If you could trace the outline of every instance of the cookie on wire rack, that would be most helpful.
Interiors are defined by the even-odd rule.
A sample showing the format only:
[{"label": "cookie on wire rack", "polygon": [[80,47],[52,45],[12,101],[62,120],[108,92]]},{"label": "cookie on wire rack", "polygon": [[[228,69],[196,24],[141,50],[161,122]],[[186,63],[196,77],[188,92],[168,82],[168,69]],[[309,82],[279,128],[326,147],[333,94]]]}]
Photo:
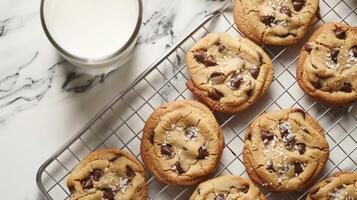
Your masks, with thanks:
[{"label": "cookie on wire rack", "polygon": [[308,184],[313,179],[322,171],[328,159],[329,153],[329,146],[325,137],[324,132],[316,120],[302,110],[294,108],[266,113],[258,117],[251,125],[245,136],[243,154],[244,164],[249,175],[253,181],[263,186],[272,191],[302,191]]},{"label": "cookie on wire rack", "polygon": [[258,43],[273,45],[291,45],[297,43],[302,38],[303,38],[313,20],[319,15],[319,0],[288,0],[290,1],[282,0],[234,0],[233,13],[235,22],[239,30],[248,38]]},{"label": "cookie on wire rack", "polygon": [[219,165],[220,160],[224,146],[224,139],[219,126],[214,116],[208,108],[202,104],[193,100],[183,100],[172,102],[162,105],[155,110],[146,121],[141,142],[141,155],[145,165],[154,176],[160,181],[167,184],[180,185],[194,185],[206,179],[208,175],[215,171]]},{"label": "cookie on wire rack", "polygon": [[247,179],[237,176],[227,175],[229,176],[223,176],[214,178],[199,184],[191,196],[189,200],[228,200],[232,199],[237,200],[266,200],[266,197],[260,192],[259,188],[254,185],[251,180]]},{"label": "cookie on wire rack", "polygon": [[297,75],[298,83],[305,93],[319,101],[332,105],[339,105],[357,101],[357,27],[353,27],[339,23],[328,23],[323,25],[322,25],[316,30],[308,41],[301,50],[300,57],[296,71]]},{"label": "cookie on wire rack", "polygon": [[112,148],[114,149],[100,149],[93,152],[86,156],[73,170],[69,176],[67,181],[67,185],[71,193],[70,200],[98,200],[96,199],[109,200],[119,199],[128,200],[134,199],[141,200],[145,200],[147,197],[147,191],[145,173],[144,169],[140,162],[132,155],[124,151]]},{"label": "cookie on wire rack", "polygon": [[316,200],[333,199],[340,200],[338,199],[345,200],[353,200],[357,199],[357,173],[351,172],[338,172],[333,175],[333,176],[322,181],[313,186],[307,196],[306,200]]},{"label": "cookie on wire rack", "polygon": [[227,33],[210,33],[200,40],[191,48],[186,57],[187,65],[191,78],[186,85],[197,98],[212,110],[225,113],[236,113],[245,110],[255,102],[267,90],[273,79],[273,68],[271,60],[267,54],[257,45],[245,38],[239,38],[235,39]]}]

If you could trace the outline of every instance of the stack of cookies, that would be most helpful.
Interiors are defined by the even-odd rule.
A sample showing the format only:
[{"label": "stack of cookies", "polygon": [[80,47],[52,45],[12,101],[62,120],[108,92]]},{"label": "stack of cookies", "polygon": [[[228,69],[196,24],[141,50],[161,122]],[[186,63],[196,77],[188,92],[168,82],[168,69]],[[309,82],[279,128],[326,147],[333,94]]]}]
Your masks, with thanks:
[{"label": "stack of cookies", "polygon": [[[317,121],[302,109],[294,108],[265,113],[254,120],[245,136],[243,150],[244,165],[251,180],[237,176],[223,176],[207,180],[219,167],[224,145],[224,134],[211,111],[229,114],[241,112],[252,106],[268,89],[274,78],[273,65],[271,59],[258,44],[267,45],[293,45],[303,38],[311,24],[319,15],[319,0],[235,0],[233,8],[235,22],[238,29],[247,37],[233,38],[227,33],[209,33],[195,44],[187,54],[186,60],[191,79],[185,84],[198,100],[183,100],[171,102],[160,106],[149,116],[144,127],[141,142],[141,157],[145,166],[157,180],[165,184],[189,186],[199,184],[191,195],[190,200],[236,200],[240,199],[251,200],[265,200],[266,198],[255,183],[273,192],[296,191],[306,191],[308,187],[324,169],[329,156],[329,146],[323,130]],[[357,100],[357,28],[338,23],[329,23],[321,26],[315,31],[302,49],[296,71],[298,83],[304,92],[318,101],[332,105],[348,104]],[[84,200],[101,199],[105,200],[134,199],[147,199],[146,176],[143,165],[130,154],[118,149],[102,149],[93,152],[83,159],[69,176],[67,184],[71,194],[71,200]],[[340,172],[314,186],[307,194],[307,200],[334,199],[357,199],[357,174],[350,172]]]}]

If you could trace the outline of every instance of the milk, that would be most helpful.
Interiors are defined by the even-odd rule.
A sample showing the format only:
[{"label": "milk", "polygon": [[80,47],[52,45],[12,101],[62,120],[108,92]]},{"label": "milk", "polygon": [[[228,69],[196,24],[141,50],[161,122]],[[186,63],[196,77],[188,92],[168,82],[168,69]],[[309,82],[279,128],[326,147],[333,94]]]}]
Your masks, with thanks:
[{"label": "milk", "polygon": [[69,54],[79,58],[91,60],[98,60],[109,57],[117,52],[127,44],[133,34],[138,22],[139,12],[139,4],[137,0],[46,0],[44,6],[43,16],[48,30],[54,41],[64,50]]}]

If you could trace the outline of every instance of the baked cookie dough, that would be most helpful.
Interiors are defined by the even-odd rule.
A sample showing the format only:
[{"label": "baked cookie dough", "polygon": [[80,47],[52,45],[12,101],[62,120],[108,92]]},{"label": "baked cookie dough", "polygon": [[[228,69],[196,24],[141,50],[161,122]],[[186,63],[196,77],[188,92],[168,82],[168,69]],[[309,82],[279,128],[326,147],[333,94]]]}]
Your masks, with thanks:
[{"label": "baked cookie dough", "polygon": [[238,29],[247,37],[256,42],[271,45],[290,45],[294,44],[304,36],[308,28],[318,13],[319,5],[319,0],[234,0],[233,11],[234,19]]},{"label": "baked cookie dough", "polygon": [[287,109],[264,114],[257,118],[251,125],[245,137],[243,153],[244,163],[248,173],[252,180],[272,191],[301,191],[323,169],[327,161],[329,153],[329,147],[324,134],[323,130],[317,122],[309,115],[300,109]]},{"label": "baked cookie dough", "polygon": [[68,177],[67,184],[71,194],[70,199],[73,200],[112,200],[116,199],[127,200],[135,199],[140,200],[145,200],[147,196],[147,191],[145,179],[145,172],[143,167],[139,161],[137,161],[135,157],[128,153],[117,149],[101,149],[93,152],[86,156],[74,169]]},{"label": "baked cookie dough", "polygon": [[268,55],[258,46],[246,38],[233,39],[228,33],[210,33],[194,45],[188,53],[186,57],[188,70],[192,79],[187,82],[187,86],[197,98],[208,106],[212,110],[225,113],[236,113],[242,111],[247,108],[252,104],[267,90],[273,79],[273,70],[272,63]]},{"label": "baked cookie dough", "polygon": [[357,173],[349,172],[340,172],[335,174],[331,177],[324,180],[317,184],[313,187],[312,188],[307,196],[306,200],[353,200],[357,199]]},{"label": "baked cookie dough", "polygon": [[224,139],[219,126],[214,116],[208,108],[202,104],[193,100],[181,100],[162,105],[155,110],[147,120],[143,130],[143,134],[141,142],[141,156],[146,166],[158,180],[166,184],[183,185],[192,185],[201,182],[218,167],[224,146]]},{"label": "baked cookie dough", "polygon": [[195,190],[191,196],[189,200],[266,200],[265,196],[260,192],[259,188],[254,185],[251,180],[236,176],[223,176],[214,178],[200,184],[198,186]]},{"label": "baked cookie dough", "polygon": [[352,27],[344,24],[336,23],[329,23],[321,26],[315,31],[309,40],[301,50],[300,57],[297,68],[297,77],[299,85],[304,91],[306,93],[317,100],[332,105],[337,105],[349,103],[357,100],[357,27]]}]

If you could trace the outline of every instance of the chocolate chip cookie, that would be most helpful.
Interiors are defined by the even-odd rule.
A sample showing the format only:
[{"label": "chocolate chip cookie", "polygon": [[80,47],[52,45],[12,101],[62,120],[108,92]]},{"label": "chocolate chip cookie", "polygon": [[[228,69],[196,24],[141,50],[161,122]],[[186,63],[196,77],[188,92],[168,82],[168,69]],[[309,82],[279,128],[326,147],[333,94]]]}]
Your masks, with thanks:
[{"label": "chocolate chip cookie", "polygon": [[331,177],[324,180],[317,184],[313,187],[312,188],[307,196],[306,200],[353,200],[357,199],[357,173],[349,172],[340,172],[335,174]]},{"label": "chocolate chip cookie", "polygon": [[321,26],[315,31],[309,40],[301,50],[300,57],[297,68],[297,77],[299,85],[304,91],[306,93],[317,100],[332,105],[337,105],[349,103],[357,100],[357,27],[352,27],[344,24],[336,23],[329,23]]},{"label": "chocolate chip cookie", "polygon": [[117,149],[101,149],[93,152],[86,156],[74,169],[68,177],[67,184],[71,194],[70,200],[95,200],[99,199],[106,200],[112,200],[116,199],[129,200],[134,199],[145,200],[147,196],[147,191],[145,179],[145,172],[143,167],[139,161],[137,161],[135,157],[128,153]]},{"label": "chocolate chip cookie", "polygon": [[320,126],[311,116],[300,109],[287,109],[264,114],[257,118],[251,125],[245,137],[243,153],[244,163],[248,173],[253,181],[267,188],[272,191],[301,191],[323,169],[327,161],[329,153],[329,147],[324,134],[323,130]]},{"label": "chocolate chip cookie", "polygon": [[222,176],[220,177],[214,178],[200,184],[198,186],[195,190],[191,196],[189,200],[228,200],[232,199],[237,200],[266,200],[266,197],[260,192],[259,188],[254,185],[250,180],[237,176]]},{"label": "chocolate chip cookie", "polygon": [[202,181],[218,167],[224,145],[224,139],[219,126],[210,110],[201,103],[191,100],[183,100],[167,103],[169,104],[162,105],[153,112],[146,122],[143,132],[141,143],[141,156],[146,166],[159,181],[169,184],[182,185],[192,185]]},{"label": "chocolate chip cookie", "polygon": [[188,53],[186,58],[188,68],[191,78],[187,83],[187,86],[197,98],[213,110],[225,113],[234,113],[242,111],[247,108],[252,104],[267,90],[273,79],[273,69],[271,60],[267,54],[258,46],[246,38],[233,39],[228,33],[210,33],[194,45]]},{"label": "chocolate chip cookie", "polygon": [[271,45],[290,45],[295,43],[304,36],[309,26],[317,15],[319,7],[319,0],[234,0],[233,13],[235,22],[239,30],[247,37],[256,42]]}]

